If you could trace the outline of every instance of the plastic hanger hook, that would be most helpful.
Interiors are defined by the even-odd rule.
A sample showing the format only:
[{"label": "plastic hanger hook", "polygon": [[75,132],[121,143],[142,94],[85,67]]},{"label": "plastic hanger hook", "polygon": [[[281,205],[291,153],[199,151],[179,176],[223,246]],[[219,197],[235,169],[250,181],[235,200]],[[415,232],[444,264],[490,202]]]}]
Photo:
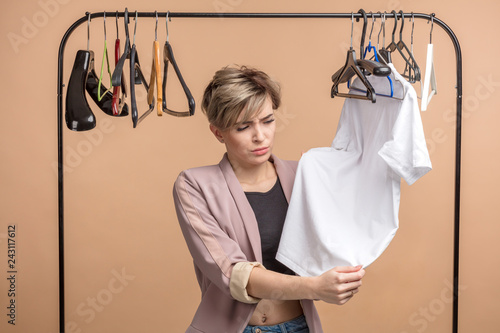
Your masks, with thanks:
[{"label": "plastic hanger hook", "polygon": [[136,9],[135,14],[135,22],[134,29],[133,44],[135,44],[136,33],[137,25],[138,17],[138,13]]},{"label": "plastic hanger hook", "polygon": [[435,15],[433,12],[431,15],[431,21],[430,19],[431,24],[430,35],[430,44],[432,44],[432,40],[433,24],[433,19]]},{"label": "plastic hanger hook", "polygon": [[158,14],[156,10],[155,13],[156,18],[155,31],[155,41],[157,41],[157,36],[158,20]]},{"label": "plastic hanger hook", "polygon": [[370,12],[370,14],[372,18],[372,22],[371,29],[369,37],[369,41],[371,41],[372,37],[372,33],[373,33],[374,26],[376,19],[372,12]]},{"label": "plastic hanger hook", "polygon": [[[170,11],[167,11],[166,18],[166,41],[169,42],[169,35],[168,26],[168,22],[170,19],[169,15]],[[351,41],[351,48],[352,46],[352,39]]]},{"label": "plastic hanger hook", "polygon": [[116,37],[117,35],[116,39],[119,39],[119,35],[118,20],[118,11],[116,11]]},{"label": "plastic hanger hook", "polygon": [[88,17],[87,26],[87,51],[91,50],[90,49],[90,27],[91,17],[91,13],[89,12],[87,12]]}]

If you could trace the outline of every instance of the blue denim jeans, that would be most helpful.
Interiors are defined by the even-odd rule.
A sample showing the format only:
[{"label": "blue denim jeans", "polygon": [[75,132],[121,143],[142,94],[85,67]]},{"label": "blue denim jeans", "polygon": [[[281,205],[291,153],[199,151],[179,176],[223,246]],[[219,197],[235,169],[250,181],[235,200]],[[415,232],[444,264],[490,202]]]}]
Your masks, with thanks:
[{"label": "blue denim jeans", "polygon": [[305,318],[302,314],[301,316],[295,319],[279,324],[271,326],[247,326],[243,332],[244,333],[309,333],[309,329],[306,322]]}]

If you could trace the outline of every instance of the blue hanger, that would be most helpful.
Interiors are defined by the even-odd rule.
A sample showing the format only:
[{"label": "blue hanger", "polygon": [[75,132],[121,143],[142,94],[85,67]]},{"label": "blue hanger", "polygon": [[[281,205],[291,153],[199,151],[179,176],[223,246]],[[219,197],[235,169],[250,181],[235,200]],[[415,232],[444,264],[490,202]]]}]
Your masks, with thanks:
[{"label": "blue hanger", "polygon": [[[378,56],[376,47],[371,45],[371,40],[369,40],[369,43],[365,50],[364,55],[366,58],[366,54],[371,51],[373,51],[375,61],[380,62]],[[390,95],[380,94],[376,94],[380,96],[390,97],[394,97],[394,91],[392,79],[391,80],[390,76],[386,76],[389,81],[391,90],[391,94]]]}]

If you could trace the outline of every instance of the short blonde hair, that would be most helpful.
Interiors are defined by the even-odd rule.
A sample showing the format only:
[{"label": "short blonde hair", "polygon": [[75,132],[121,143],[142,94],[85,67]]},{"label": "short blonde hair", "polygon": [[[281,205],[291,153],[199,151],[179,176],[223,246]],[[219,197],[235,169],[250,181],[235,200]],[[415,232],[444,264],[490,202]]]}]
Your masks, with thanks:
[{"label": "short blonde hair", "polygon": [[205,90],[201,106],[210,123],[221,130],[225,130],[235,125],[239,116],[242,111],[244,112],[242,121],[247,121],[256,113],[260,110],[267,98],[270,98],[274,110],[278,109],[281,103],[280,86],[265,73],[259,70],[245,66],[237,67],[231,67],[227,66],[217,71]]}]

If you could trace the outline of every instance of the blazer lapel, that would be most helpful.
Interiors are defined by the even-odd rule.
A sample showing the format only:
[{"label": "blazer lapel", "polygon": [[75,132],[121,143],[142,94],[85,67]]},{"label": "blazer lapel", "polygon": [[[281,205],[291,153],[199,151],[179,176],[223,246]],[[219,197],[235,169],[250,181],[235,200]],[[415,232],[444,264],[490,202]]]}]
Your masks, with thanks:
[{"label": "blazer lapel", "polygon": [[249,203],[243,190],[231,166],[226,152],[219,164],[229,189],[237,207],[246,230],[248,238],[250,242],[254,256],[251,260],[262,261],[261,241],[257,222],[252,208]]}]

